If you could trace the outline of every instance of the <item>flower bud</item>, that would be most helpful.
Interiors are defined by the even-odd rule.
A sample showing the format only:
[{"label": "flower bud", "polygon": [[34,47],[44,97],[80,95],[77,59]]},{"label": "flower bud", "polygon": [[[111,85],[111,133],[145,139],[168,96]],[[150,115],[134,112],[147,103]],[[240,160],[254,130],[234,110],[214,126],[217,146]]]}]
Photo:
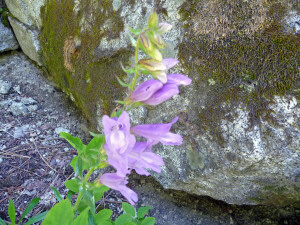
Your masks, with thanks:
[{"label": "flower bud", "polygon": [[162,38],[160,34],[158,33],[153,33],[155,32],[151,33],[150,38],[151,41],[155,44],[156,44],[156,46],[160,48],[164,48],[165,47],[165,43],[164,43]]},{"label": "flower bud", "polygon": [[157,32],[161,34],[163,34],[169,31],[172,27],[172,25],[164,22],[163,23],[159,23]]},{"label": "flower bud", "polygon": [[151,51],[153,50],[153,46],[152,44],[145,33],[144,31],[140,36],[140,39],[142,44],[147,51]]},{"label": "flower bud", "polygon": [[158,49],[156,48],[152,49],[154,50],[148,52],[149,56],[154,59],[160,61],[162,61],[162,55]]},{"label": "flower bud", "polygon": [[141,59],[140,61],[139,59],[138,65],[142,68],[147,70],[151,72],[159,70],[165,70],[167,69],[165,65],[161,62],[157,60],[153,59]]},{"label": "flower bud", "polygon": [[148,21],[148,26],[151,28],[156,27],[158,23],[158,17],[155,11],[154,9],[154,11],[150,17]]}]

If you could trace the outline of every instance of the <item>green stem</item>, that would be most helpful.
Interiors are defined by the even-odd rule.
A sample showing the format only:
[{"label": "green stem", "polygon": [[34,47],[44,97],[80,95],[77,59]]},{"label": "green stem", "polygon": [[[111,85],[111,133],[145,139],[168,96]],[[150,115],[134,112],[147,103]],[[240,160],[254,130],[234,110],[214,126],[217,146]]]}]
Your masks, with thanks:
[{"label": "green stem", "polygon": [[138,55],[140,40],[140,35],[136,43],[135,58],[135,72],[133,80],[130,86],[130,89],[132,93],[135,87],[136,81],[139,74],[138,75],[139,70],[137,66],[138,60]]},{"label": "green stem", "polygon": [[[74,205],[73,211],[75,214],[77,210],[82,197],[82,192],[79,192],[77,199]],[[83,186],[85,186],[88,181],[89,178],[94,171],[94,168],[91,168],[85,176],[83,180]]]},{"label": "green stem", "polygon": [[79,192],[77,199],[74,205],[73,211],[75,214],[77,210],[82,197],[82,192]]}]

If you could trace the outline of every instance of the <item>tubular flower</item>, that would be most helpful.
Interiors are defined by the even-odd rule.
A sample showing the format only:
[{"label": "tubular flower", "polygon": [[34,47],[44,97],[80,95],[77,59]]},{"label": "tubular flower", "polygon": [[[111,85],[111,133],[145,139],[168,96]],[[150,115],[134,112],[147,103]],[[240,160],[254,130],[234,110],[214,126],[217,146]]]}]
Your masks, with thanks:
[{"label": "tubular flower", "polygon": [[161,168],[160,167],[164,165],[164,163],[161,157],[152,152],[152,145],[146,142],[137,142],[132,150],[129,154],[128,156],[129,166],[130,168],[135,170],[138,174],[147,176],[151,174],[146,170],[147,168],[159,173],[161,172]]},{"label": "tubular flower", "polygon": [[179,93],[178,85],[188,85],[190,84],[192,80],[186,76],[182,74],[171,74],[167,76],[167,81],[165,85],[161,81],[157,80],[148,80],[144,82],[137,86],[137,87],[126,101],[129,103],[136,102],[141,102],[150,105],[157,105],[173,97],[174,95]]},{"label": "tubular flower", "polygon": [[152,144],[153,145],[159,142],[160,142],[165,145],[181,145],[182,143],[182,138],[180,135],[172,133],[170,131],[172,125],[177,122],[178,118],[179,117],[175,117],[171,123],[163,124],[148,124],[138,125],[131,128],[131,132],[135,134],[143,137],[147,139],[147,142]]},{"label": "tubular flower", "polygon": [[138,201],[138,197],[136,193],[125,185],[128,183],[128,182],[126,177],[122,177],[115,173],[105,173],[107,174],[103,174],[100,178],[100,182],[106,186],[118,191],[127,199],[129,203],[133,205]]},{"label": "tubular flower", "polygon": [[127,156],[127,152],[133,148],[135,144],[135,136],[130,134],[130,119],[126,111],[123,111],[120,117],[112,119],[105,115],[102,120],[104,128],[104,132],[106,141],[104,148],[108,157],[108,163],[114,167],[117,171],[117,174],[121,176],[126,176],[129,172],[128,167]]}]

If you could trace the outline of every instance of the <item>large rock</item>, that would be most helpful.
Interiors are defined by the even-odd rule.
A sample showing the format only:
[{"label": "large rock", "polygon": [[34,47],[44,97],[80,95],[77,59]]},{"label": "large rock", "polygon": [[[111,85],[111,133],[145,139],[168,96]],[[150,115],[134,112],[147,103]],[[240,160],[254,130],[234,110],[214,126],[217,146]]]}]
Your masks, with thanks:
[{"label": "large rock", "polygon": [[0,52],[8,51],[10,50],[14,50],[18,49],[19,45],[15,37],[13,32],[10,27],[5,27],[0,18]]},{"label": "large rock", "polygon": [[29,27],[26,25],[11,17],[9,17],[9,20],[12,27],[14,31],[21,48],[26,55],[31,59],[36,62],[41,66],[42,64],[42,59],[40,53],[40,44],[38,39],[39,33],[36,29]]},{"label": "large rock", "polygon": [[296,1],[288,1],[282,0],[265,2],[260,0],[242,1],[195,0],[157,1],[142,0],[138,1],[75,1],[67,0],[55,1],[46,1],[39,19],[43,25],[40,37],[42,53],[51,79],[70,96],[91,122],[91,127],[101,129],[100,123],[102,115],[109,114],[116,105],[112,101],[124,98],[124,91],[115,80],[114,75],[124,76],[119,65],[120,60],[127,66],[134,59],[128,36],[128,27],[141,28],[154,6],[163,20],[173,24],[174,28],[164,36],[169,47],[164,52],[164,57],[175,57],[180,59],[181,63],[174,72],[182,72],[193,78],[193,84],[189,87],[182,88],[180,95],[157,107],[146,107],[132,112],[133,118],[132,123],[153,123],[168,122],[179,114],[179,120],[174,127],[174,131],[184,136],[183,146],[157,146],[156,151],[163,156],[166,164],[161,174],[152,174],[166,188],[176,189],[199,195],[206,195],[234,204],[267,204],[284,205],[300,201],[300,141],[299,70],[298,66],[299,48],[299,16]]},{"label": "large rock", "polygon": [[0,0],[0,52],[8,51],[12,50],[16,50],[19,46],[17,41],[12,30],[9,26],[8,17],[8,13],[4,0]]},{"label": "large rock", "polygon": [[41,21],[40,8],[45,4],[45,0],[5,0],[7,6],[10,12],[21,22],[25,24],[30,26],[34,26],[40,29],[42,25]]}]

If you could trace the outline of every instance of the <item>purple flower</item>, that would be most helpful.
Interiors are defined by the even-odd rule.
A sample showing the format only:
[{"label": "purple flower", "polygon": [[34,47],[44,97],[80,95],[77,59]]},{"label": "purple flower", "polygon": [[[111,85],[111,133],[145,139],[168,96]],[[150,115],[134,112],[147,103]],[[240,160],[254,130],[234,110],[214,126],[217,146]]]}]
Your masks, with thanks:
[{"label": "purple flower", "polygon": [[[166,84],[164,84],[158,80],[148,80],[138,85],[131,95],[127,100],[128,103],[137,102],[142,102],[149,105],[157,105],[173,97],[174,95],[179,93],[178,85],[188,85],[190,84],[192,80],[186,76],[182,74],[171,74],[167,76],[167,80]],[[172,66],[172,62],[168,62],[170,63],[165,63],[169,65],[167,66]]]},{"label": "purple flower", "polygon": [[118,175],[115,173],[105,173],[107,174],[103,174],[100,178],[100,182],[106,186],[118,191],[127,199],[129,203],[133,205],[138,201],[138,197],[136,193],[126,186],[126,185],[128,182],[126,177],[122,177]]},{"label": "purple flower", "polygon": [[130,168],[135,170],[138,174],[147,176],[151,174],[146,170],[147,168],[159,173],[161,172],[161,168],[160,167],[164,165],[164,163],[161,157],[152,152],[152,145],[146,142],[137,142],[132,150],[129,154],[128,156],[129,160],[129,166]]},{"label": "purple flower", "polygon": [[147,142],[152,144],[153,145],[159,142],[160,142],[165,145],[181,145],[182,143],[182,138],[180,135],[176,134],[170,132],[171,127],[178,119],[178,117],[175,117],[171,123],[163,124],[148,124],[138,125],[131,128],[132,133],[147,138]]},{"label": "purple flower", "polygon": [[163,87],[163,83],[158,80],[155,80],[151,79],[153,80],[148,80],[142,83],[134,90],[129,99],[133,102],[140,102],[144,101],[148,99],[157,91]]},{"label": "purple flower", "polygon": [[150,105],[157,105],[173,97],[174,95],[179,93],[179,90],[177,85],[171,84],[167,84],[165,85],[151,96],[151,97],[146,100],[142,101],[144,103]]},{"label": "purple flower", "polygon": [[192,80],[186,76],[182,74],[169,74],[167,77],[167,84],[176,84],[177,86],[182,85],[186,85],[184,86],[191,84]]},{"label": "purple flower", "polygon": [[120,117],[112,119],[105,115],[102,120],[103,124],[106,143],[105,142],[104,148],[108,157],[108,163],[116,169],[119,176],[126,176],[130,172],[128,169],[128,161],[127,156],[128,152],[134,147],[136,141],[134,135],[130,134],[130,119],[126,111],[123,111]]},{"label": "purple flower", "polygon": [[106,143],[109,149],[123,153],[126,151],[129,144],[130,130],[130,120],[129,116],[126,111],[123,111],[120,117],[111,119],[106,115],[103,117],[102,122],[104,127],[104,131]]},{"label": "purple flower", "polygon": [[167,70],[173,67],[180,62],[176,59],[172,58],[166,58],[162,60],[162,63],[166,66],[166,70]]}]

